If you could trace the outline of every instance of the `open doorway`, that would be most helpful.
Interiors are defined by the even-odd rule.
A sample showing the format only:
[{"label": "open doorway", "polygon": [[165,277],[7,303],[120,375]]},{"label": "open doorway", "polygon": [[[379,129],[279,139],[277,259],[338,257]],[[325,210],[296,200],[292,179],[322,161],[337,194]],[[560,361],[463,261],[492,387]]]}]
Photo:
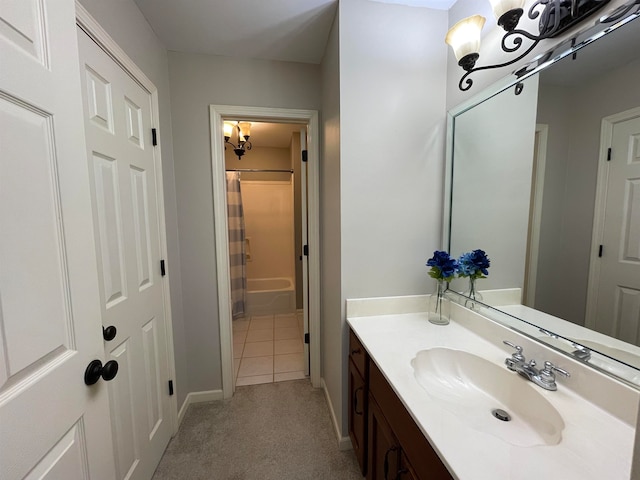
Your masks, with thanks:
[{"label": "open doorway", "polygon": [[306,304],[303,300],[307,280],[303,281],[304,243],[307,222],[306,199],[306,171],[303,180],[302,144],[306,139],[306,124],[259,122],[242,122],[243,132],[239,127],[239,120],[227,121],[225,127],[225,157],[231,286],[234,384],[238,386],[302,379],[309,375],[309,356],[304,339],[308,331]]},{"label": "open doorway", "polygon": [[[319,328],[318,137],[317,112],[311,111],[211,105],[212,173],[214,188],[214,212],[223,384],[223,393],[226,399],[233,394],[236,378],[256,377],[238,382],[244,384],[288,379],[295,375],[309,376],[314,386],[320,387]],[[233,277],[235,267],[229,265],[230,253],[237,255],[238,245],[230,245],[228,227],[235,220],[227,215],[227,174],[237,182],[248,208],[245,229],[241,242],[245,267],[249,297],[242,314],[236,313],[237,320],[232,320],[235,299],[231,286],[238,282]],[[223,126],[225,121],[233,123],[240,121],[251,123],[250,145],[239,158],[234,151],[238,144],[237,133],[233,132],[225,156]],[[282,364],[300,357],[299,347],[294,342],[302,341],[302,371]],[[257,365],[260,357],[273,357],[272,374]],[[270,129],[273,136],[283,135],[286,140],[266,140]],[[287,225],[283,220],[288,216],[300,219]],[[287,154],[273,150],[283,147],[283,142],[287,144]],[[299,338],[275,338],[292,336],[295,328]],[[243,357],[246,352],[247,367],[243,369]],[[291,355],[281,358],[276,365],[276,355]],[[276,224],[284,225],[283,232],[276,229]],[[269,248],[277,244],[281,249]]]}]

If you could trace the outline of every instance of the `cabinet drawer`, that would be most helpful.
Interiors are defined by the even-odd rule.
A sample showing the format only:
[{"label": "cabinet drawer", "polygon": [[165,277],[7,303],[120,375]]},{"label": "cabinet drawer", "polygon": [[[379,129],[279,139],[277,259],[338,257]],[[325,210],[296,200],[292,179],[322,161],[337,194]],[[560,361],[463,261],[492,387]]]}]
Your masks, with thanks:
[{"label": "cabinet drawer", "polygon": [[386,380],[376,364],[372,360],[369,364],[369,390],[371,395],[380,407],[403,450],[412,468],[411,474],[419,479],[440,480],[448,480],[452,478],[448,471],[400,400]]},{"label": "cabinet drawer", "polygon": [[368,373],[366,369],[367,363],[367,356],[366,351],[355,334],[350,330],[349,349],[349,355],[355,366],[358,370],[361,376],[366,379]]}]

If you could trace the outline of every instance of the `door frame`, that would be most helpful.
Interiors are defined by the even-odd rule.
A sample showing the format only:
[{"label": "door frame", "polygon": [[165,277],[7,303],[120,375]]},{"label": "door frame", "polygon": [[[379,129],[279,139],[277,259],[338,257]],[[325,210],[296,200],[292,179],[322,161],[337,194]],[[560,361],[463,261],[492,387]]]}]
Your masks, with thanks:
[{"label": "door frame", "polygon": [[527,245],[527,258],[525,266],[525,275],[523,293],[523,304],[533,307],[535,300],[540,238],[544,188],[544,182],[549,126],[546,124],[537,124],[535,132],[536,137],[536,141],[534,170],[532,174],[533,182],[533,186],[531,194],[531,206],[529,222],[529,231]]},{"label": "door frame", "polygon": [[[297,245],[300,249],[301,261],[304,257],[304,245],[308,246],[309,240],[309,221],[308,217],[309,205],[308,184],[309,186],[309,175],[307,162],[300,162],[300,193],[301,221],[301,243]],[[302,261],[301,269],[302,271],[302,284],[303,292],[302,296],[303,306],[302,332],[305,337],[309,332],[309,264],[307,255],[306,261]],[[310,345],[306,343],[303,344],[304,362],[304,373],[310,376]],[[308,135],[307,128],[300,131],[300,156],[303,151],[307,151],[308,143]],[[295,196],[295,187],[294,189],[294,198]],[[296,306],[297,313],[299,311]]]},{"label": "door frame", "polygon": [[[134,63],[126,53],[80,3],[76,0],[76,25],[81,29],[122,69],[151,96],[151,110],[153,127],[160,133],[159,124],[159,105],[157,88],[138,66]],[[153,150],[156,174],[155,179],[158,206],[160,251],[162,258],[168,259],[164,198],[161,141]],[[167,270],[166,275],[161,278],[165,319],[165,329],[168,358],[168,369],[169,377],[175,381],[175,363],[172,315],[170,295],[170,271]],[[171,423],[173,434],[177,433],[178,425],[178,416],[177,395],[171,395],[170,400],[171,407],[169,419]]]},{"label": "door frame", "polygon": [[320,372],[320,280],[319,200],[319,132],[318,111],[312,110],[290,109],[225,105],[210,105],[210,119],[214,223],[217,272],[218,304],[223,394],[223,398],[232,398],[235,386],[233,380],[234,373],[230,275],[226,196],[223,130],[223,120],[235,117],[241,117],[247,120],[288,123],[307,123],[308,153],[307,169],[309,181],[307,195],[308,195],[309,295],[310,377],[312,385],[317,388],[321,387]]},{"label": "door frame", "polygon": [[598,255],[598,251],[604,235],[605,214],[610,162],[607,161],[608,149],[611,147],[614,125],[640,116],[640,106],[606,117],[602,119],[600,140],[599,163],[598,167],[592,239],[591,244],[587,293],[587,301],[585,317],[585,327],[595,330],[596,322],[597,298],[600,274],[600,262],[595,260]]}]

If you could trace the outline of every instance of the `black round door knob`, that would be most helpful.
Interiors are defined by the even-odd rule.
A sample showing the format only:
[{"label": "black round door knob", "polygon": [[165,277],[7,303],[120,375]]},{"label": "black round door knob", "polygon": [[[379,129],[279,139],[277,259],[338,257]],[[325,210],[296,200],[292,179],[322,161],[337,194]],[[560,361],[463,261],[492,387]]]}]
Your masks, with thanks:
[{"label": "black round door knob", "polygon": [[112,326],[104,327],[103,325],[103,337],[105,341],[109,341],[113,340],[116,336],[117,332],[117,330],[115,326],[111,325]]},{"label": "black round door knob", "polygon": [[110,381],[117,375],[118,369],[118,363],[114,360],[108,361],[103,367],[101,360],[93,360],[86,368],[84,376],[84,381],[86,385],[94,385],[101,377],[106,381]]}]

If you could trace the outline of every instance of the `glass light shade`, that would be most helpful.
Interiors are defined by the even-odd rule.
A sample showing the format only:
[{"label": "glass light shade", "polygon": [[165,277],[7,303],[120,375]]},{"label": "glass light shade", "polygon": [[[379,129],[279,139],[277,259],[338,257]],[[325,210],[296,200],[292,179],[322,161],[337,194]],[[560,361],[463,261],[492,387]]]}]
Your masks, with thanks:
[{"label": "glass light shade", "polygon": [[223,126],[224,132],[224,136],[227,137],[231,137],[233,132],[234,126],[236,126],[232,123],[228,122],[224,122]]},{"label": "glass light shade", "polygon": [[249,137],[250,135],[250,131],[251,123],[249,122],[239,122],[238,125],[240,129],[240,134],[242,138],[242,141],[246,141],[245,137]]},{"label": "glass light shade", "polygon": [[489,0],[493,10],[496,20],[500,19],[501,16],[510,11],[516,9],[522,9],[524,6],[525,0]]},{"label": "glass light shade", "polygon": [[478,14],[459,21],[449,30],[445,38],[445,42],[451,46],[458,61],[467,55],[479,52],[481,36],[481,31],[485,23],[486,19]]}]

